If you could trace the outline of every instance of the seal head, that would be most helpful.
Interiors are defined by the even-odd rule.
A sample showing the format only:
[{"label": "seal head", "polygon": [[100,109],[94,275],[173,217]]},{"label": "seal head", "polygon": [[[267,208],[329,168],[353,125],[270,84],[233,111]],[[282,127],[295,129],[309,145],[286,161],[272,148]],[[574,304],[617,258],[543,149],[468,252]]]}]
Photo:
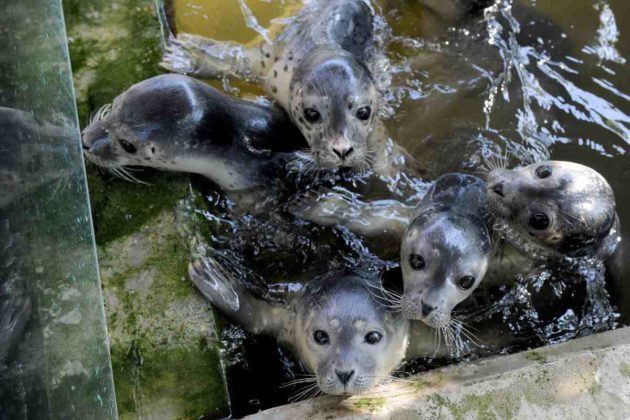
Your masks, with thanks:
[{"label": "seal head", "polygon": [[304,297],[297,309],[295,331],[295,345],[300,358],[309,370],[316,375],[319,388],[326,394],[346,395],[362,393],[386,379],[390,373],[403,359],[408,343],[408,324],[400,315],[382,306],[374,295],[379,288],[365,284],[367,280],[355,275],[346,275],[341,277],[329,275],[313,281],[313,291]]},{"label": "seal head", "polygon": [[368,69],[347,52],[336,49],[319,48],[300,63],[293,75],[290,85],[290,107],[289,114],[308,142],[315,159],[322,168],[349,167],[366,168],[373,157],[368,145],[368,137],[374,128],[376,115],[378,111],[378,93],[373,79]]},{"label": "seal head", "polygon": [[490,243],[488,231],[481,219],[447,211],[435,211],[416,218],[408,229],[404,237],[401,250],[401,263],[403,275],[404,289],[402,300],[402,310],[405,317],[420,320],[432,327],[437,328],[445,327],[450,323],[452,310],[475,290],[485,275],[488,265],[488,256],[490,249]]},{"label": "seal head", "polygon": [[561,161],[548,161],[510,170],[496,169],[488,174],[487,190],[489,207],[498,222],[497,226],[508,240],[531,257],[543,257],[564,255],[575,256],[598,254],[605,239],[609,238],[618,223],[615,207],[615,201],[612,189],[604,177],[589,167],[576,163]]},{"label": "seal head", "polygon": [[421,320],[432,328],[446,328],[451,322],[451,313],[456,306],[470,295],[477,287],[485,275],[487,269],[491,247],[491,239],[485,216],[485,183],[477,177],[459,174],[448,174],[439,178],[429,190],[420,205],[417,217],[411,222],[404,235],[401,247],[401,265],[403,277],[404,291],[401,300],[402,313],[406,318]]}]

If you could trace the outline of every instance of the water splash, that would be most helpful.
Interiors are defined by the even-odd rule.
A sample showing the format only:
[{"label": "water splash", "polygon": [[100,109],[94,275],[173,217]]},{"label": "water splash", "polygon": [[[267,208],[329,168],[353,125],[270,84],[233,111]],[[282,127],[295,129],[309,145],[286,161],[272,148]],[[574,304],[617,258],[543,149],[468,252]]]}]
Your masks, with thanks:
[{"label": "water splash", "polygon": [[268,44],[272,44],[272,40],[269,36],[267,29],[263,28],[258,22],[251,10],[247,5],[244,0],[238,0],[242,13],[246,23],[247,27],[253,30],[259,34]]},{"label": "water splash", "polygon": [[610,61],[622,64],[626,64],[626,60],[617,50],[616,45],[619,40],[619,31],[617,26],[615,17],[609,5],[606,1],[600,1],[592,7],[600,12],[599,17],[600,21],[600,25],[597,31],[597,37],[598,45],[586,46],[582,50],[587,54],[593,54],[599,57],[601,64],[605,61]]}]

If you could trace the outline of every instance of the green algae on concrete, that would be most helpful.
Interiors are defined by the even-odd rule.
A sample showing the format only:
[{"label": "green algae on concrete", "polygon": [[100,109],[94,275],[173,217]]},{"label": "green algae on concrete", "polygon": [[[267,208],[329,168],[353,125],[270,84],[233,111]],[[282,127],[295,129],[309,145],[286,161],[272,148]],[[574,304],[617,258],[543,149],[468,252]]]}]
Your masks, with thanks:
[{"label": "green algae on concrete", "polygon": [[[228,413],[225,390],[216,343],[213,317],[209,305],[197,292],[188,279],[187,266],[191,254],[176,231],[173,209],[189,188],[189,179],[187,175],[146,171],[134,175],[152,185],[133,184],[99,172],[94,166],[88,165],[87,172],[109,334],[118,409],[121,418],[197,418],[202,415],[223,416]],[[161,33],[152,0],[63,0],[80,124],[84,127],[91,114],[134,84],[161,73],[158,64],[161,53]]]},{"label": "green algae on concrete", "polygon": [[102,245],[120,236],[129,235],[161,211],[173,208],[177,200],[185,197],[189,185],[188,176],[181,174],[146,171],[136,174],[140,178],[150,183],[150,185],[136,184],[119,179],[110,174],[103,174],[93,167],[89,167],[87,171],[90,194],[97,244]]},{"label": "green algae on concrete", "polygon": [[158,65],[161,54],[161,35],[159,23],[156,17],[155,8],[152,0],[119,0],[114,2],[101,0],[63,0],[71,60],[80,122],[85,124],[91,112],[110,101],[117,95],[135,83],[161,73]]},{"label": "green algae on concrete", "polygon": [[227,406],[210,306],[196,291],[188,278],[187,269],[190,253],[178,234],[173,211],[166,210],[153,217],[133,234],[113,240],[98,248],[106,312],[108,317],[113,369],[120,418],[196,418],[200,416],[225,414]]},{"label": "green algae on concrete", "polygon": [[353,403],[356,408],[361,409],[368,410],[366,411],[372,412],[376,411],[382,408],[386,402],[386,398],[373,397],[371,398],[361,398],[357,400]]},{"label": "green algae on concrete", "polygon": [[546,358],[541,354],[538,352],[534,351],[530,351],[525,354],[525,357],[529,360],[535,361],[541,364],[543,364],[546,362]]}]

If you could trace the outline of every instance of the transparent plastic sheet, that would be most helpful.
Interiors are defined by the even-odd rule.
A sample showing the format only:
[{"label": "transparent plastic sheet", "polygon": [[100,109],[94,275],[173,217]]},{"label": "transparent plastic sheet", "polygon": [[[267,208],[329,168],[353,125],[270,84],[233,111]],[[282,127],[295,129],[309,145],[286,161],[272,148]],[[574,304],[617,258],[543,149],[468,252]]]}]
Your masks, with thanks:
[{"label": "transparent plastic sheet", "polygon": [[3,1],[0,10],[0,419],[116,418],[117,414],[94,240],[80,142],[80,138],[61,2],[57,0],[25,0],[20,2]]}]

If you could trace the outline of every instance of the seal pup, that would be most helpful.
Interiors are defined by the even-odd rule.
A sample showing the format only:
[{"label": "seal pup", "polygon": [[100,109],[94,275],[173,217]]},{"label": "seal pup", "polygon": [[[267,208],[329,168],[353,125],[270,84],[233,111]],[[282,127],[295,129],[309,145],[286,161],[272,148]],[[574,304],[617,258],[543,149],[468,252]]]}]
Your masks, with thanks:
[{"label": "seal pup", "polygon": [[501,167],[490,170],[487,176],[488,207],[495,220],[495,229],[501,233],[502,237],[530,258],[543,260],[552,258],[591,256],[605,262],[614,252],[620,240],[619,221],[616,211],[614,194],[609,184],[603,176],[591,168],[577,163],[562,161],[547,161],[509,170]]},{"label": "seal pup", "polygon": [[376,286],[367,284],[370,280],[353,273],[329,273],[314,279],[305,286],[303,292],[296,294],[284,305],[276,305],[254,297],[242,286],[240,282],[211,257],[194,260],[189,266],[189,274],[192,281],[202,294],[225,315],[242,325],[250,333],[275,336],[280,343],[293,349],[305,366],[315,376],[306,383],[326,394],[341,395],[351,395],[363,393],[388,378],[391,372],[404,358],[408,342],[408,322],[398,314],[380,304],[374,290],[379,290]]},{"label": "seal pup", "polygon": [[232,76],[254,82],[262,82],[269,93],[289,114],[292,121],[297,125],[309,144],[313,158],[321,168],[350,167],[364,169],[373,163],[375,168],[387,166],[385,148],[385,130],[378,117],[381,107],[382,93],[388,87],[387,60],[383,52],[381,29],[383,19],[377,15],[371,3],[366,0],[319,0],[308,2],[280,35],[272,43],[262,42],[258,47],[250,48],[228,42],[221,42],[190,34],[180,34],[169,39],[161,65],[169,71],[209,78]]},{"label": "seal pup", "polygon": [[405,317],[412,319],[419,319],[431,327],[444,331],[452,325],[451,313],[456,306],[470,296],[479,285],[487,270],[492,246],[492,232],[487,215],[485,189],[485,183],[479,178],[470,175],[458,174],[447,174],[437,179],[418,206],[415,217],[406,230],[401,243],[400,262],[403,274],[404,292],[401,302],[402,311]]},{"label": "seal pup", "polygon": [[327,226],[342,225],[358,234],[370,236],[388,234],[396,235],[401,241],[400,256],[404,289],[402,296],[392,296],[392,304],[400,308],[405,318],[421,320],[430,326],[444,332],[456,323],[451,318],[452,309],[468,297],[478,287],[486,272],[492,246],[491,230],[486,207],[486,183],[478,177],[462,174],[447,174],[438,178],[428,190],[416,208],[389,200],[360,205],[337,193],[329,193],[315,198],[316,191],[303,201],[297,200],[291,209],[294,213],[312,222]]},{"label": "seal pup", "polygon": [[242,190],[269,183],[281,171],[286,172],[285,165],[296,157],[289,152],[306,148],[304,139],[282,110],[277,107],[234,98],[222,93],[202,82],[185,76],[172,74],[153,77],[134,85],[100,110],[84,131],[82,140],[84,154],[89,161],[131,181],[135,179],[124,167],[138,166],[200,174],[210,179],[226,191]]}]

